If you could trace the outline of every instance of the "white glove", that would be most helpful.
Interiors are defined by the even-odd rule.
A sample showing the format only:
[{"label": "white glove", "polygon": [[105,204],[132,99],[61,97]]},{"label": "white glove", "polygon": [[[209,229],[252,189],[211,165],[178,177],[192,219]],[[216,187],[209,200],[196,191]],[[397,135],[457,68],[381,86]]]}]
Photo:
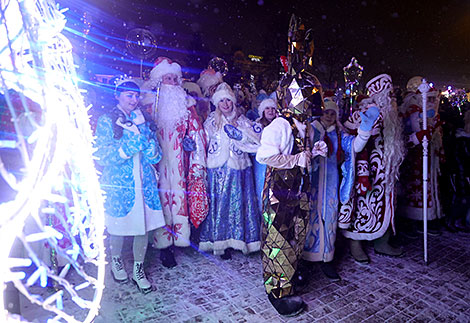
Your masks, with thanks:
[{"label": "white glove", "polygon": [[313,147],[312,150],[312,157],[319,155],[323,157],[326,157],[328,152],[328,148],[327,144],[323,141],[319,141],[315,142]]},{"label": "white glove", "polygon": [[307,168],[310,164],[310,160],[312,157],[311,153],[308,151],[304,151],[295,155],[296,158],[298,158],[296,164],[296,165],[301,167],[303,168]]}]

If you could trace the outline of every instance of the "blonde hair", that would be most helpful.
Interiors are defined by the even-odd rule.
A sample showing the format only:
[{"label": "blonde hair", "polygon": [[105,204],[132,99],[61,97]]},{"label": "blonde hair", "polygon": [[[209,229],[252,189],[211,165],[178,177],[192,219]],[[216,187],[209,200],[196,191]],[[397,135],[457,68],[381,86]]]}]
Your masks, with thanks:
[{"label": "blonde hair", "polygon": [[233,107],[232,111],[228,117],[224,116],[223,114],[217,106],[214,113],[214,117],[215,125],[218,130],[225,124],[237,119],[242,114],[240,110],[236,107],[235,103],[231,101],[233,106]]}]

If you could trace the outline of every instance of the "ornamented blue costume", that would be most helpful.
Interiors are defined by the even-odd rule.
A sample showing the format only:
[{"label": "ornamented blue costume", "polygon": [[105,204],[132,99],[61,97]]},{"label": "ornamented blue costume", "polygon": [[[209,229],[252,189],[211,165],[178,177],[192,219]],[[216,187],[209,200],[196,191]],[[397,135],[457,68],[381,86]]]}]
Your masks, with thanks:
[{"label": "ornamented blue costume", "polygon": [[327,262],[332,261],[334,256],[337,224],[338,217],[339,187],[339,176],[338,163],[343,161],[339,157],[344,151],[344,163],[341,168],[343,177],[341,188],[341,195],[342,199],[348,199],[354,183],[354,136],[345,133],[337,128],[336,124],[332,125],[326,131],[319,120],[315,120],[312,124],[314,132],[312,143],[322,140],[332,143],[329,146],[328,157],[324,158],[317,156],[313,161],[313,167],[311,183],[312,187],[312,198],[313,206],[303,254],[303,258],[309,261],[322,261]]},{"label": "ornamented blue costume", "polygon": [[241,115],[236,119],[237,129],[230,131],[226,118],[222,115],[222,125],[217,127],[216,118],[217,110],[210,114],[204,125],[208,140],[208,151],[207,164],[210,202],[209,213],[201,226],[200,243],[199,248],[204,251],[213,250],[215,255],[223,254],[226,248],[241,250],[244,254],[260,250],[260,228],[261,220],[253,177],[252,164],[248,153],[256,151],[259,145],[259,139],[261,132],[261,126]]},{"label": "ornamented blue costume", "polygon": [[[158,163],[162,156],[160,147],[153,134],[150,130],[140,110],[134,110],[128,119],[123,112],[122,117],[127,119],[118,118],[113,125],[113,119],[108,115],[104,115],[99,118],[96,130],[96,141],[98,164],[104,167],[100,181],[102,188],[106,194],[105,208],[106,212],[106,226],[109,234],[119,236],[132,236],[143,235],[150,231],[165,225],[157,187],[157,179],[155,170],[152,165]],[[113,127],[123,127],[122,138],[115,139]]]},{"label": "ornamented blue costume", "polygon": [[264,186],[265,181],[265,177],[267,166],[266,164],[262,164],[258,162],[254,157],[253,160],[253,169],[255,181],[255,184],[256,196],[258,200],[258,205],[261,212],[262,208],[262,194]]}]

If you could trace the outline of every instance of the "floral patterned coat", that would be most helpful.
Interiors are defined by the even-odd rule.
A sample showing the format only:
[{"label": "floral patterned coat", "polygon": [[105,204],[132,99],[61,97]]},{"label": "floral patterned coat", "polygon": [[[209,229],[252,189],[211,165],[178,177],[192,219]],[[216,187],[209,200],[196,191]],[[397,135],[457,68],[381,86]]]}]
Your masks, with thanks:
[{"label": "floral patterned coat", "polygon": [[[135,160],[140,160],[141,177],[142,193],[145,205],[152,210],[162,210],[161,203],[159,197],[156,173],[153,164],[158,163],[163,156],[159,145],[144,119],[140,110],[136,110],[131,113],[129,120],[133,122],[130,126],[118,120],[115,123],[123,128],[123,136],[119,139],[115,139],[114,136],[112,119],[108,115],[104,115],[99,118],[96,131],[96,144],[97,150],[95,154],[99,159],[97,163],[103,167],[102,175],[100,180],[102,188],[106,194],[105,208],[108,215],[115,217],[125,217],[134,206],[136,193],[135,189],[134,166]],[[136,153],[140,154],[140,159],[132,158]],[[139,146],[144,145],[145,149],[139,150]]]}]

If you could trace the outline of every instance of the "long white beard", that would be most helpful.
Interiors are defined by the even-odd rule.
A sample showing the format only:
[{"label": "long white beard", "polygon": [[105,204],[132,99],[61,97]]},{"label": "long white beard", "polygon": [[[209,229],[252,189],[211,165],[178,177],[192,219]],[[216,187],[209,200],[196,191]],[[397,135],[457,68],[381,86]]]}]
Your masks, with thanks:
[{"label": "long white beard", "polygon": [[398,110],[392,106],[390,99],[388,96],[384,102],[386,102],[381,108],[384,119],[383,123],[384,151],[384,161],[386,177],[385,176],[386,185],[386,192],[389,193],[394,189],[395,184],[399,177],[399,168],[405,157],[405,147],[403,137],[403,126],[400,118],[398,114]]},{"label": "long white beard", "polygon": [[157,118],[156,123],[158,128],[168,130],[175,130],[176,125],[179,121],[184,120],[188,117],[189,112],[187,108],[187,95],[183,88],[177,85],[176,86],[172,85],[162,84],[158,101],[157,114]]},{"label": "long white beard", "polygon": [[361,111],[366,111],[368,104],[374,104],[379,108],[383,118],[383,137],[384,143],[383,164],[385,168],[385,174],[386,194],[390,193],[394,188],[399,176],[399,168],[405,156],[405,148],[403,138],[403,127],[397,110],[393,106],[388,92],[383,92],[372,97],[361,101],[360,108]]}]

